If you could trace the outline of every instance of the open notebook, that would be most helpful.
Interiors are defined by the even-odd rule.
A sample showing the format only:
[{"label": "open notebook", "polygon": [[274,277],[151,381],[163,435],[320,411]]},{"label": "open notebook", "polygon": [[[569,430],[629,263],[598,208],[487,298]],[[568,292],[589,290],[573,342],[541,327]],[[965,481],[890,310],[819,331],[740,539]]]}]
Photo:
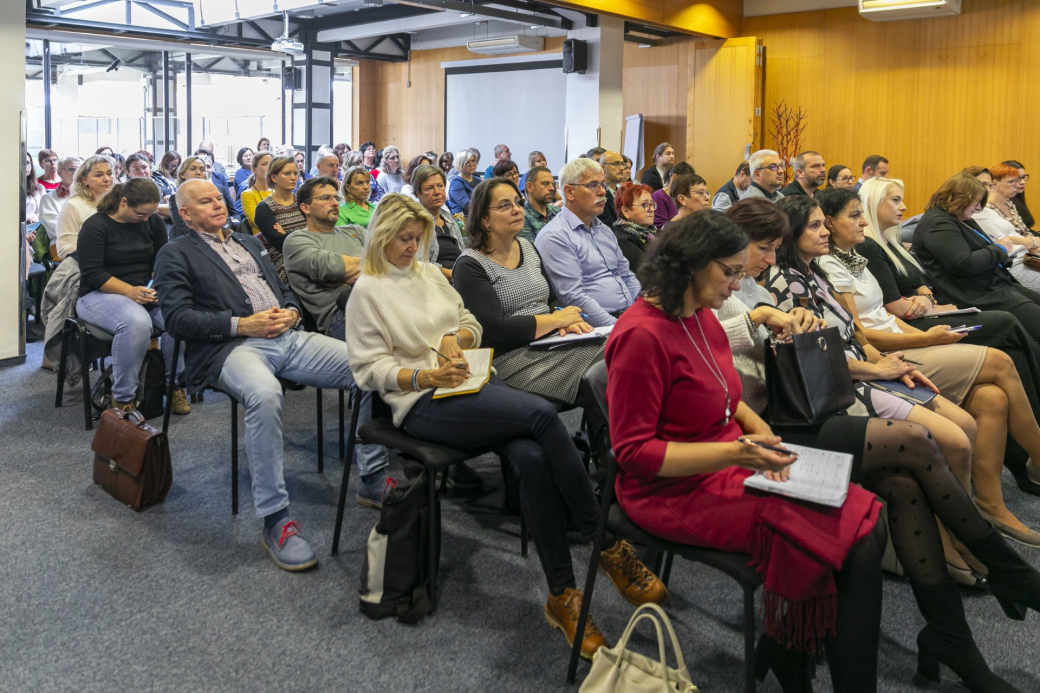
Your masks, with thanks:
[{"label": "open notebook", "polygon": [[745,479],[744,485],[750,488],[833,507],[842,507],[847,495],[853,458],[850,454],[842,453],[783,443],[784,447],[798,454],[798,458],[790,467],[790,478],[784,482],[770,481],[761,471]]},{"label": "open notebook", "polygon": [[557,333],[553,332],[550,336],[546,336],[531,342],[529,346],[536,347],[544,347],[549,349],[553,349],[568,344],[592,340],[604,339],[608,337],[614,325],[595,327],[592,332],[579,334],[575,333],[568,333],[561,337]]},{"label": "open notebook", "polygon": [[434,391],[433,399],[438,399],[460,395],[473,394],[480,391],[485,384],[489,381],[493,356],[493,349],[489,348],[469,349],[463,350],[464,357],[469,365],[470,375],[465,381],[455,388],[438,388]]}]

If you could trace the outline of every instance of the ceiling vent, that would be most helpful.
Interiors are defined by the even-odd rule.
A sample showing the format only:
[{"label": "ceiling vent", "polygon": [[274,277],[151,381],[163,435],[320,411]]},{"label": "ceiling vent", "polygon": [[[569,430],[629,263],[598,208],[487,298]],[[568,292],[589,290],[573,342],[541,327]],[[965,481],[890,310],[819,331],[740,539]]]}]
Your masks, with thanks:
[{"label": "ceiling vent", "polygon": [[488,55],[496,55],[535,52],[544,50],[544,39],[540,37],[523,35],[471,40],[467,42],[467,47],[470,52]]},{"label": "ceiling vent", "polygon": [[859,12],[862,17],[874,21],[885,21],[959,15],[961,11],[962,0],[859,0]]}]

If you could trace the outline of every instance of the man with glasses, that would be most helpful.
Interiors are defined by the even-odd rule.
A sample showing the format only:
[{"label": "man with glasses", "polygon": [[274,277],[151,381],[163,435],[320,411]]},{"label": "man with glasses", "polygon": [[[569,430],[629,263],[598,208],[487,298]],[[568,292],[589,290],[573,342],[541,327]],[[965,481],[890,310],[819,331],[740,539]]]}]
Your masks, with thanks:
[{"label": "man with glasses", "polygon": [[58,161],[57,170],[60,181],[58,187],[43,196],[40,203],[40,220],[47,234],[52,260],[59,260],[56,249],[57,235],[57,219],[62,208],[68,199],[75,174],[82,162],[79,157],[66,157]]},{"label": "man with glasses", "polygon": [[556,192],[555,184],[550,170],[542,165],[533,168],[527,173],[524,188],[527,201],[524,208],[524,227],[520,235],[534,244],[537,234],[559,213],[560,208],[551,204],[555,200]]},{"label": "man with glasses", "polygon": [[[307,221],[307,227],[288,235],[283,246],[283,259],[290,286],[305,308],[313,317],[320,331],[343,344],[346,330],[344,308],[360,272],[360,262],[365,240],[365,229],[356,225],[336,226],[339,212],[338,180],[331,176],[311,178],[299,187],[296,195],[300,210]],[[361,478],[356,497],[361,506],[380,508],[390,460],[386,448],[376,445],[358,445],[355,459]],[[361,412],[359,421],[366,422],[371,419],[371,393],[365,393],[360,400]]]},{"label": "man with glasses", "polygon": [[781,190],[784,196],[799,195],[813,197],[817,189],[826,182],[826,166],[824,158],[816,151],[806,151],[797,155],[793,162],[794,180]]},{"label": "man with glasses", "polygon": [[495,164],[503,160],[511,160],[511,152],[508,146],[504,144],[499,144],[494,147],[494,159],[484,172],[484,179],[487,180],[493,177],[493,171]]},{"label": "man with glasses", "polygon": [[621,175],[624,165],[623,159],[619,153],[607,150],[600,154],[598,160],[602,167],[607,185],[607,198],[603,212],[597,217],[611,229],[617,220],[617,213],[614,200],[614,196],[618,186],[622,181]]},{"label": "man with glasses", "polygon": [[613,231],[598,218],[606,203],[607,184],[602,167],[593,160],[581,157],[570,162],[560,170],[560,180],[565,206],[537,235],[535,243],[558,299],[565,305],[579,306],[587,316],[587,322],[597,327],[615,324],[618,316],[634,302],[640,291],[640,285],[622,252]]},{"label": "man with glasses", "polygon": [[751,182],[746,191],[742,194],[741,199],[762,198],[775,203],[785,196],[780,190],[782,182],[783,165],[778,153],[772,150],[759,150],[752,154],[749,160],[749,169],[751,173]]},{"label": "man with glasses", "polygon": [[712,202],[712,208],[723,213],[739,200],[742,194],[747,190],[751,183],[751,173],[748,161],[743,161],[736,170],[734,177],[720,188],[716,193]]},{"label": "man with glasses", "polygon": [[880,155],[870,155],[864,161],[862,167],[862,175],[853,187],[853,191],[858,193],[860,188],[865,181],[875,177],[887,178],[889,174],[889,160]]}]

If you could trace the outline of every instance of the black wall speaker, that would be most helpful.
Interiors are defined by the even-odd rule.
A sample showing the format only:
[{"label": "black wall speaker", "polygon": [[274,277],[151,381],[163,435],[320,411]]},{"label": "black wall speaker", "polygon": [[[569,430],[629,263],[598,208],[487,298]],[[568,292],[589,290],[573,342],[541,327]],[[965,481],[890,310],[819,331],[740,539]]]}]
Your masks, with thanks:
[{"label": "black wall speaker", "polygon": [[302,72],[301,68],[295,67],[285,67],[282,72],[282,88],[285,90],[303,90],[302,77]]},{"label": "black wall speaker", "polygon": [[563,43],[563,73],[578,73],[583,74],[587,72],[588,66],[588,53],[587,42],[576,39],[566,39]]}]

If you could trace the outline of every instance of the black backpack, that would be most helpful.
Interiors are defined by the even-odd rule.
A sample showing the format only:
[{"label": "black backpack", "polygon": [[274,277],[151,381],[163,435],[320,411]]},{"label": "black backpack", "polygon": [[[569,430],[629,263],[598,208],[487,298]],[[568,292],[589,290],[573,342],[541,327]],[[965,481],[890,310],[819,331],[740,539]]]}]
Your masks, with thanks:
[{"label": "black backpack", "polygon": [[140,382],[137,409],[147,420],[164,414],[164,398],[166,393],[165,360],[161,351],[157,349],[149,349],[146,353],[140,372]]},{"label": "black backpack", "polygon": [[[428,572],[429,550],[439,553],[439,546],[429,547],[429,522],[440,522],[435,509],[429,507],[426,473],[420,469],[414,477],[402,482],[388,479],[379,521],[370,533],[360,578],[359,601],[361,612],[373,620],[394,617],[401,623],[415,624],[432,609],[434,585],[430,585]],[[412,465],[416,463],[399,458],[403,463]],[[435,536],[440,536],[439,527]]]}]

